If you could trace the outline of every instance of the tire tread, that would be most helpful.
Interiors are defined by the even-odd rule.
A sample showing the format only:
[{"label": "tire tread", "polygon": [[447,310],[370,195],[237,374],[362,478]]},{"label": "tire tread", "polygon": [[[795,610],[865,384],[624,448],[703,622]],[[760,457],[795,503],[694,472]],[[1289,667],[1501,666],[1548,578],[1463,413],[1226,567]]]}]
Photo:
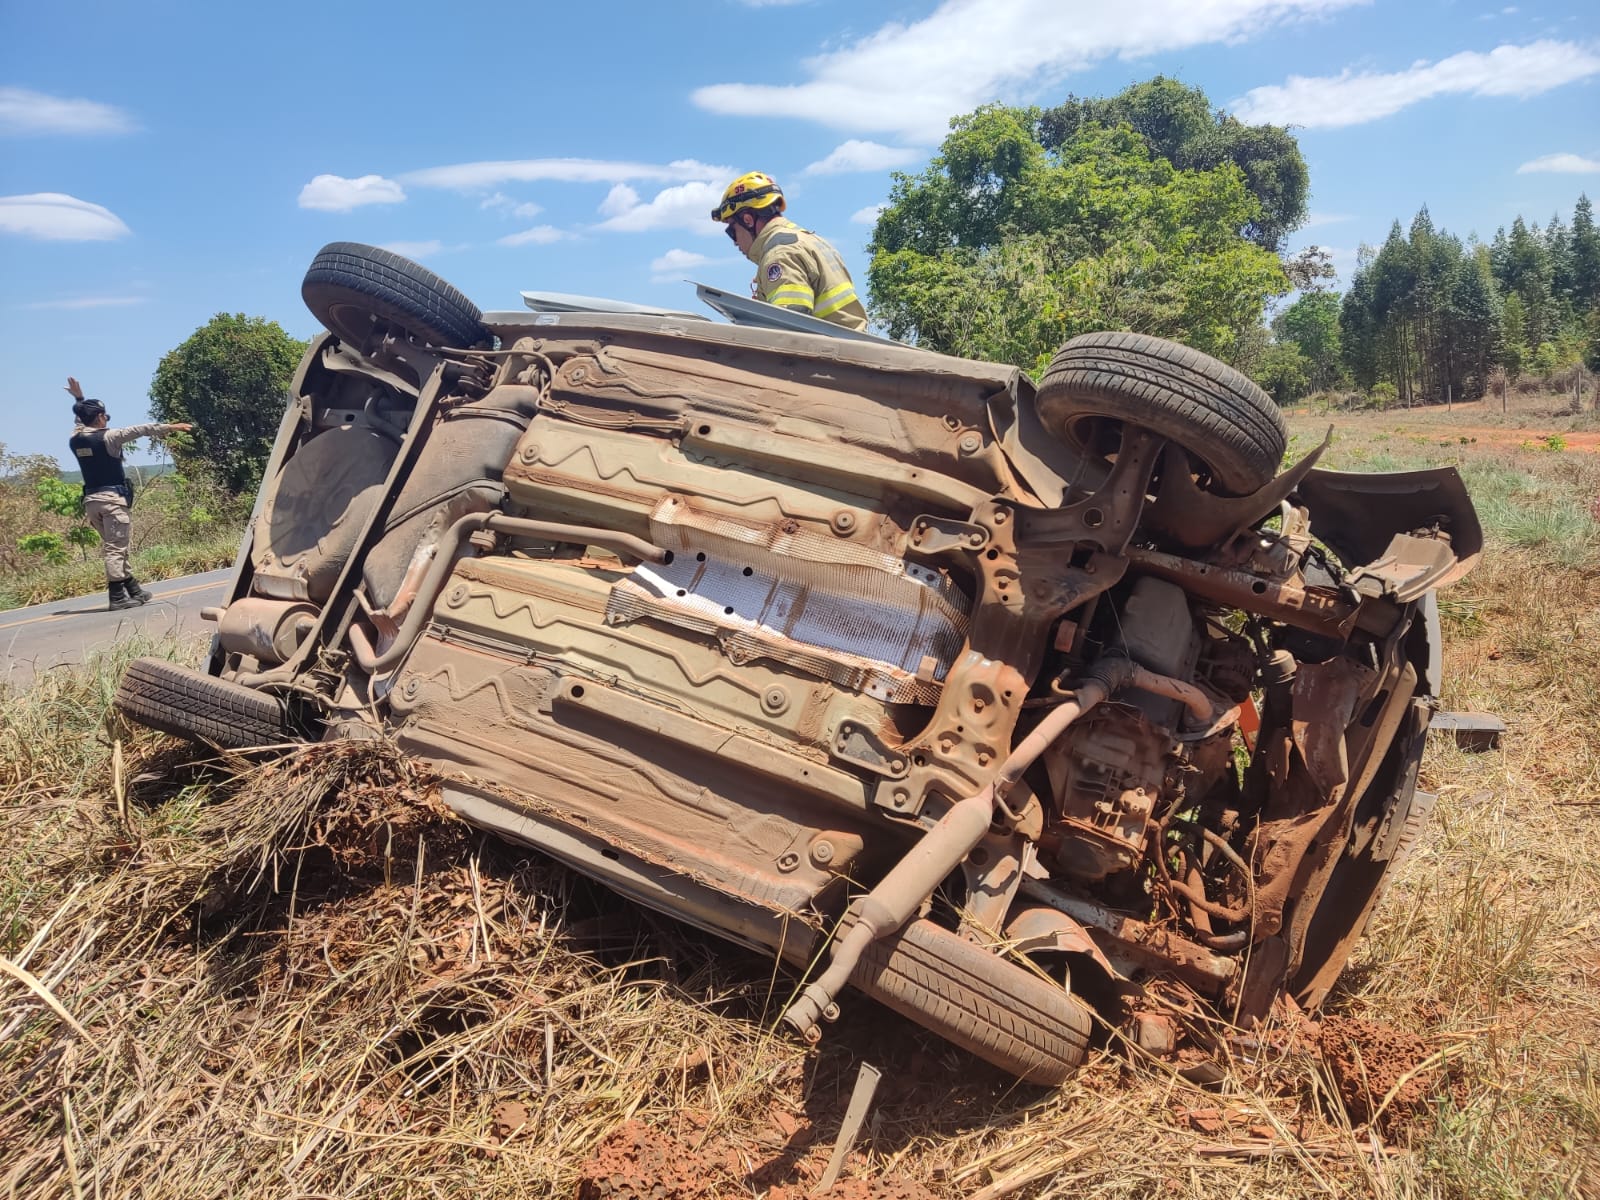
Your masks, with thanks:
[{"label": "tire tread", "polygon": [[1148,335],[1109,332],[1086,334],[1071,340],[1054,356],[1038,387],[1038,408],[1047,426],[1063,427],[1075,415],[1105,415],[1184,440],[1183,444],[1209,465],[1222,489],[1242,493],[1257,490],[1274,476],[1287,446],[1287,429],[1275,402],[1243,374],[1194,349]]},{"label": "tire tread", "polygon": [[851,980],[859,990],[989,1062],[1033,1083],[1056,1085],[1070,1076],[1085,1058],[1093,1020],[1087,1007],[1074,995],[926,920],[916,920],[894,936],[870,944]]},{"label": "tire tread", "polygon": [[231,749],[242,749],[299,740],[281,702],[275,697],[156,658],[140,658],[131,663],[118,685],[114,703],[117,710],[135,722],[165,733]]},{"label": "tire tread", "polygon": [[437,344],[461,348],[484,342],[489,337],[481,322],[481,312],[463,293],[427,269],[401,255],[362,243],[336,242],[323,247],[314,258],[302,283],[302,295],[314,315],[327,324],[326,314],[333,300],[341,295],[355,294],[369,301],[378,315],[404,323],[410,332],[426,335]]}]

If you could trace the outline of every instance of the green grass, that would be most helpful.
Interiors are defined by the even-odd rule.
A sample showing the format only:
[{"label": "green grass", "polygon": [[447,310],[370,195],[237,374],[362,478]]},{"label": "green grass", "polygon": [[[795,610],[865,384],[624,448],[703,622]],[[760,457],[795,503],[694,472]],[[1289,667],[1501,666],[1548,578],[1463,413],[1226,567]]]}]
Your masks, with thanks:
[{"label": "green grass", "polygon": [[[1377,436],[1356,438],[1336,433],[1334,442],[1318,465],[1329,469],[1358,472],[1401,472],[1450,465],[1459,469],[1476,508],[1487,542],[1536,551],[1541,558],[1558,566],[1577,567],[1600,563],[1600,526],[1595,517],[1600,504],[1600,456],[1554,453],[1544,441],[1526,449],[1494,448],[1445,443],[1405,445]],[[1289,462],[1303,456],[1319,440],[1299,429],[1291,436]]]},{"label": "green grass", "polygon": [[[0,577],[0,610],[27,606],[103,591],[106,585],[103,563],[97,548],[88,558],[56,566],[41,566],[25,573]],[[227,531],[203,540],[181,545],[155,545],[138,550],[130,558],[130,573],[145,583],[217,569],[231,565],[239,544],[238,531]]]}]

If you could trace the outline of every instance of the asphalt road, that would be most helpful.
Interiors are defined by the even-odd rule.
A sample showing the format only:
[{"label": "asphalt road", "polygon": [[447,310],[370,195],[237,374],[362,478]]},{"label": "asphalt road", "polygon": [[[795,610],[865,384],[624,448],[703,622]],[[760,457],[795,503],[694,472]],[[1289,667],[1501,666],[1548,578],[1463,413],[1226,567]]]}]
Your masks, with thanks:
[{"label": "asphalt road", "polygon": [[32,607],[0,611],[0,683],[19,689],[27,687],[39,673],[84,661],[90,653],[136,634],[160,638],[177,634],[208,635],[215,627],[200,618],[201,608],[222,603],[232,571],[226,569],[144,585],[154,598],[139,608],[115,612],[106,611],[106,592]]}]

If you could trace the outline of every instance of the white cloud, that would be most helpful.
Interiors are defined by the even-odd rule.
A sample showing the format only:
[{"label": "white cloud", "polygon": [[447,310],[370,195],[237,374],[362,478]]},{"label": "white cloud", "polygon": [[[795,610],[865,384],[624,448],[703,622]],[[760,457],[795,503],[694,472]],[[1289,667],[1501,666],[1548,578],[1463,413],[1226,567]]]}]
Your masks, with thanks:
[{"label": "white cloud", "polygon": [[820,175],[884,170],[906,166],[922,157],[924,152],[915,149],[886,146],[876,142],[851,139],[839,145],[826,157],[805,167],[803,173],[809,175]]},{"label": "white cloud", "polygon": [[532,202],[520,202],[498,191],[482,201],[480,207],[485,210],[495,210],[517,219],[531,220],[543,211],[542,206]]},{"label": "white cloud", "polygon": [[540,245],[549,244],[571,238],[572,234],[549,225],[540,225],[497,239],[497,244],[509,247],[517,247],[531,244]]},{"label": "white cloud", "polygon": [[402,174],[399,180],[410,185],[468,190],[494,187],[502,183],[546,181],[578,183],[613,183],[631,179],[666,182],[714,178],[732,174],[729,168],[705,164],[694,160],[677,160],[664,165],[647,163],[576,158],[538,159],[473,162],[420,169]]},{"label": "white cloud", "polygon": [[1325,15],[1368,0],[1124,0],[1120,4],[1084,5],[1052,0],[945,0],[932,15],[910,24],[890,23],[846,46],[805,60],[808,79],[798,84],[719,83],[697,89],[692,98],[702,108],[722,114],[799,117],[846,130],[890,133],[921,142],[936,142],[948,128],[948,118],[990,100],[1027,98],[1059,85],[1068,74],[1115,57],[1126,59],[1259,35],[1286,20]]},{"label": "white cloud", "polygon": [[1356,218],[1350,214],[1310,212],[1306,217],[1300,228],[1307,229],[1323,226],[1348,222]]},{"label": "white cloud", "polygon": [[128,236],[131,231],[119,217],[102,206],[61,193],[38,193],[0,197],[0,231],[43,240],[80,241],[103,241]]},{"label": "white cloud", "polygon": [[302,188],[298,200],[299,207],[313,210],[343,212],[365,205],[401,203],[405,200],[405,192],[399,183],[372,173],[355,179],[329,174],[320,174]]},{"label": "white cloud", "polygon": [[696,181],[667,187],[647,201],[639,201],[636,195],[632,205],[622,207],[617,189],[607,196],[600,213],[608,218],[595,227],[599,230],[617,232],[640,232],[663,229],[680,229],[702,234],[719,234],[723,228],[712,221],[711,213],[720,201],[725,185],[721,182]]},{"label": "white cloud", "polygon": [[653,282],[675,281],[680,278],[684,272],[713,261],[708,255],[674,248],[651,261],[650,266]]},{"label": "white cloud", "polygon": [[386,242],[381,248],[411,259],[418,260],[437,254],[445,248],[440,240],[403,241]]},{"label": "white cloud", "polygon": [[1291,76],[1285,84],[1255,88],[1228,106],[1243,122],[1267,122],[1321,128],[1350,126],[1384,118],[1411,105],[1444,94],[1527,98],[1600,73],[1600,53],[1595,48],[1571,42],[1540,40],[1524,46],[1502,45],[1487,53],[1463,52],[1433,63],[1419,61],[1401,72],[1356,74],[1347,69],[1336,76],[1316,77]]},{"label": "white cloud", "polygon": [[20,307],[31,310],[83,310],[110,307],[121,307],[139,305],[149,302],[149,297],[143,296],[108,295],[106,296],[89,296],[66,299],[31,302]]},{"label": "white cloud", "polygon": [[865,206],[854,213],[848,219],[853,223],[867,225],[872,225],[876,223],[880,215],[887,206],[882,204]]},{"label": "white cloud", "polygon": [[0,132],[15,134],[100,134],[129,132],[137,127],[130,115],[114,106],[84,99],[57,97],[17,87],[0,87]]},{"label": "white cloud", "polygon": [[1541,173],[1585,174],[1600,172],[1600,160],[1582,157],[1572,153],[1557,153],[1540,157],[1522,164],[1517,169],[1516,174]]},{"label": "white cloud", "polygon": [[602,216],[615,217],[627,212],[639,205],[640,198],[636,190],[625,184],[620,183],[613,186],[599,206],[598,210]]}]

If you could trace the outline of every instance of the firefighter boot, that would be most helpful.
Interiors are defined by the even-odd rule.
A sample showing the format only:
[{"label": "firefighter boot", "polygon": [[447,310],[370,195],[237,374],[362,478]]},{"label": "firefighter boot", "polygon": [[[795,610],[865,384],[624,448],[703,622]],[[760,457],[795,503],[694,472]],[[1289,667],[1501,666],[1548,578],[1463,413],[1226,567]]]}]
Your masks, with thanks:
[{"label": "firefighter boot", "polygon": [[109,604],[107,608],[111,611],[124,610],[137,607],[139,602],[128,594],[128,581],[114,580],[108,582]]},{"label": "firefighter boot", "polygon": [[131,575],[124,581],[129,598],[141,605],[148,603],[153,598],[151,594],[143,589]]}]

